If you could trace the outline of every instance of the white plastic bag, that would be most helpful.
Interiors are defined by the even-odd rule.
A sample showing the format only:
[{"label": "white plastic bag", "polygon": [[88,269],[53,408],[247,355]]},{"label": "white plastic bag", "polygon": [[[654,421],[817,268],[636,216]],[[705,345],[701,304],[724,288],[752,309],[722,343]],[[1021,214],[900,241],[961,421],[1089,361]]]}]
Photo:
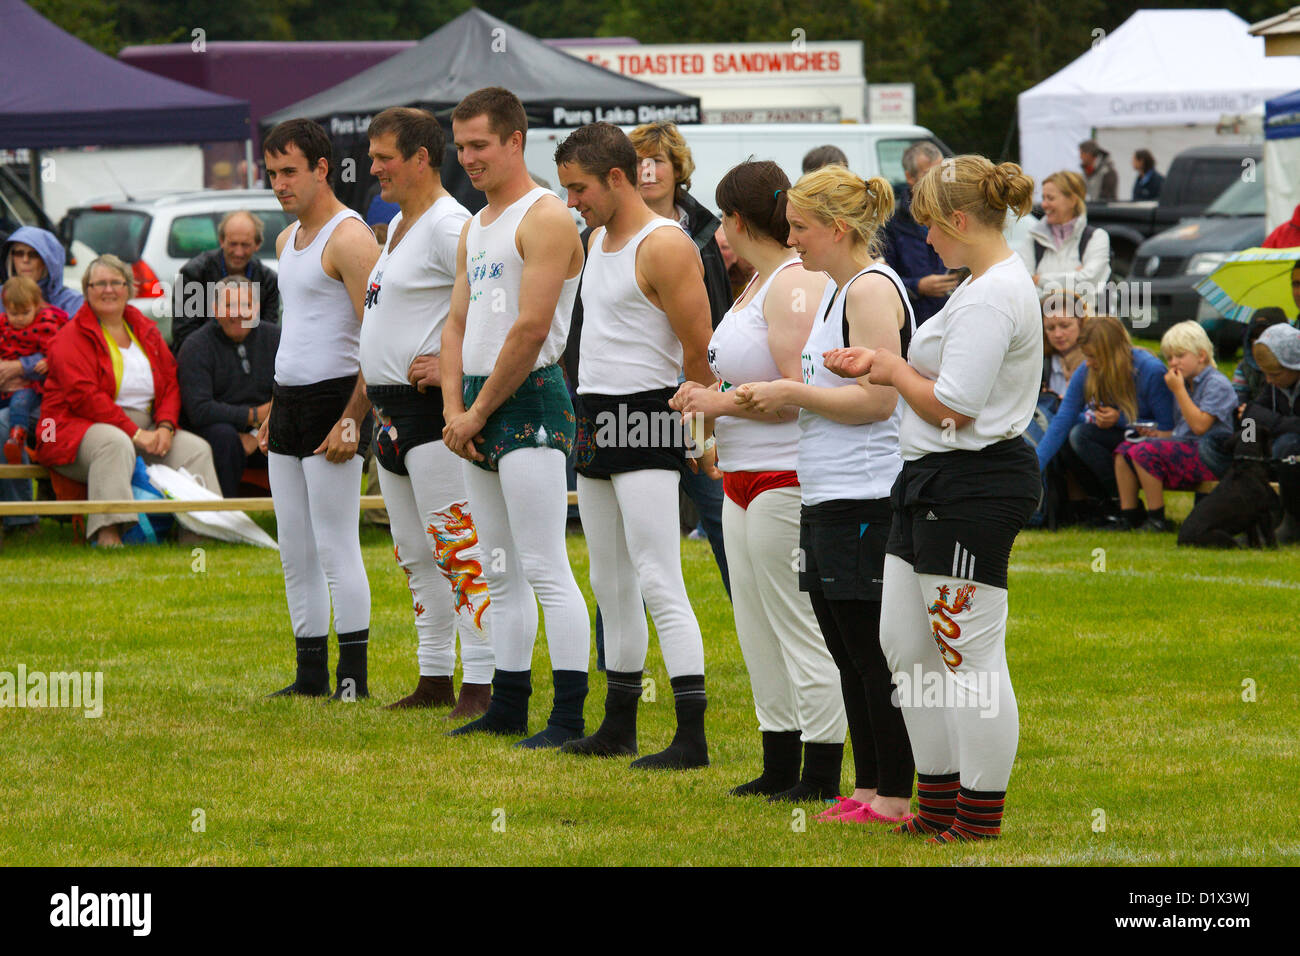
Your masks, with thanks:
[{"label": "white plastic bag", "polygon": [[[243,511],[194,511],[176,513],[177,520],[189,531],[212,538],[238,543],[247,543],[279,551],[278,544]],[[221,495],[203,487],[187,469],[176,469],[160,464],[152,464],[147,467],[148,478],[167,498],[182,501],[221,500]]]}]

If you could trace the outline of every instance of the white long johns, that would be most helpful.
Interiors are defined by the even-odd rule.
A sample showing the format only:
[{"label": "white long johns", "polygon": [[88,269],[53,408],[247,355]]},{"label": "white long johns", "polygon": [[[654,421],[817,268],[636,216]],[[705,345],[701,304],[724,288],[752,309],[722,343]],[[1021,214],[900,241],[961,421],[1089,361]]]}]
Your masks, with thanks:
[{"label": "white long johns", "polygon": [[420,676],[451,676],[455,668],[457,632],[460,636],[464,683],[490,684],[495,664],[491,641],[488,585],[482,569],[482,558],[464,486],[461,460],[439,440],[410,448],[403,460],[409,475],[399,475],[379,466],[379,478],[388,512],[398,565],[405,571],[412,596],[418,642],[417,656]]},{"label": "white long johns", "polygon": [[371,598],[359,541],[359,511],[361,458],[355,455],[345,463],[330,463],[322,454],[303,459],[271,452],[268,456],[268,470],[277,523],[277,534],[285,581],[286,597],[295,638],[328,636],[332,600],[335,631],[342,634],[368,629],[370,621]]},{"label": "white long johns", "polygon": [[960,773],[961,786],[975,791],[1006,791],[1018,743],[1018,709],[1008,672],[1005,647],[1008,606],[1006,590],[960,578],[915,573],[913,566],[894,555],[886,555],[880,642],[894,678],[918,771],[930,774]]},{"label": "white long johns", "polygon": [[538,623],[537,601],[541,602],[552,669],[587,672],[590,653],[590,614],[571,570],[566,549],[567,494],[564,453],[554,448],[520,448],[501,456],[496,474],[465,461],[462,471],[478,535],[491,599],[492,633],[497,668],[507,671],[530,670]]},{"label": "white long johns", "polygon": [[798,574],[792,562],[799,549],[800,488],[793,487],[764,490],[745,508],[724,497],[722,515],[724,539],[731,580],[737,636],[749,674],[760,732],[801,731],[804,743],[843,743],[847,727],[840,674],[827,646],[807,593],[799,591]]},{"label": "white long johns", "polygon": [[669,678],[705,673],[702,634],[688,597],[682,574],[678,521],[678,472],[658,468],[615,474],[609,480],[577,478],[578,504],[589,551],[590,583],[603,619],[606,661],[610,670],[624,672],[643,670],[648,648],[647,608],[654,621]]}]

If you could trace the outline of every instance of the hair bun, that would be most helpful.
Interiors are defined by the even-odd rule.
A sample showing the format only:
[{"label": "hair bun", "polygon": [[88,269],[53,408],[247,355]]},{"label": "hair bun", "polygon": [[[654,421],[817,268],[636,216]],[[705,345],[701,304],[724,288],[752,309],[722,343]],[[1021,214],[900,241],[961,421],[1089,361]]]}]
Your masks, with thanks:
[{"label": "hair bun", "polygon": [[1025,175],[1017,163],[1005,162],[989,168],[981,183],[982,192],[988,206],[995,210],[1014,210],[1018,216],[1023,216],[1029,211],[1032,202],[1033,182],[1031,178]]},{"label": "hair bun", "polygon": [[863,200],[864,210],[872,221],[879,225],[883,225],[893,214],[895,207],[895,198],[892,185],[884,178],[879,176],[862,180],[864,192]]}]

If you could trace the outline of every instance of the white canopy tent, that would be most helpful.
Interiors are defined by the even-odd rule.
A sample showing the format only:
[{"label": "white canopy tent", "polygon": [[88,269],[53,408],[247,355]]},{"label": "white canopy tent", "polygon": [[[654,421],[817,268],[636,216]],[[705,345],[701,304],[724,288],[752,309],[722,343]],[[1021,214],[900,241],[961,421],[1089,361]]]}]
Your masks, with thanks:
[{"label": "white canopy tent", "polygon": [[1300,57],[1265,57],[1263,38],[1249,36],[1249,24],[1228,10],[1180,10],[1140,10],[1068,66],[1018,97],[1021,166],[1038,181],[1056,169],[1079,169],[1078,142],[1093,137],[1111,153],[1119,175],[1119,199],[1127,199],[1136,173],[1130,167],[1134,149],[1150,148],[1162,173],[1179,150],[1195,145],[1258,141],[1260,136],[1245,129],[1222,128],[1223,114],[1248,114],[1269,98],[1300,87]]}]

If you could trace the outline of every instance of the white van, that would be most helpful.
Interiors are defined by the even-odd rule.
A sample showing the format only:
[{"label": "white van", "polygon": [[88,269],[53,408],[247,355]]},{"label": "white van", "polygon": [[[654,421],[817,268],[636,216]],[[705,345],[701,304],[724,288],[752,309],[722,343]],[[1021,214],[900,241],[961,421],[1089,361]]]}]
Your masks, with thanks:
[{"label": "white van", "polygon": [[[809,150],[824,145],[836,145],[847,155],[850,169],[865,179],[879,175],[893,183],[905,182],[900,158],[908,146],[920,140],[933,141],[946,156],[953,152],[925,127],[913,125],[873,124],[701,124],[679,126],[691,150],[696,169],[689,189],[692,196],[707,207],[716,211],[715,190],[720,179],[733,167],[748,160],[772,160],[779,164],[793,183],[800,177],[803,157]],[[540,128],[527,131],[525,154],[528,170],[563,195],[558,183],[553,158],[556,147],[573,130]],[[630,133],[635,127],[626,126],[621,128]]]}]

